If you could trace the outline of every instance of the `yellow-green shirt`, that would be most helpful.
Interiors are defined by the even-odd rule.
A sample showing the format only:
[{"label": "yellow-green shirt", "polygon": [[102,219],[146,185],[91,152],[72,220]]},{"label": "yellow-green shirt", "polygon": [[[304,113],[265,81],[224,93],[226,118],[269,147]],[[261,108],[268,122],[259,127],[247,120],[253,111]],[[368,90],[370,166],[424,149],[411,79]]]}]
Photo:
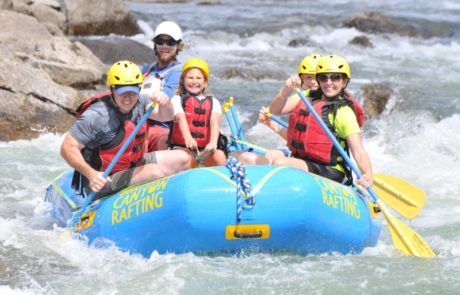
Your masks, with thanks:
[{"label": "yellow-green shirt", "polygon": [[[335,128],[338,135],[342,138],[346,139],[349,135],[357,133],[361,133],[361,130],[357,121],[356,115],[350,106],[343,106],[338,108],[336,114],[335,120],[331,112],[328,116],[330,122]],[[340,164],[333,166],[333,168],[342,172],[345,172],[343,168]],[[296,94],[291,97],[298,102],[300,99],[299,95]],[[342,157],[338,156],[338,161],[342,161]],[[343,148],[345,143],[341,142]]]},{"label": "yellow-green shirt", "polygon": [[[362,133],[357,120],[355,113],[350,106],[343,106],[338,108],[335,121],[331,112],[328,116],[331,123],[335,128],[338,135],[342,138],[346,139],[349,135],[357,133]],[[339,164],[333,166],[333,168],[342,172],[345,172],[343,167]],[[338,156],[338,161],[342,161],[342,156]],[[345,143],[340,142],[341,146],[344,148]]]}]

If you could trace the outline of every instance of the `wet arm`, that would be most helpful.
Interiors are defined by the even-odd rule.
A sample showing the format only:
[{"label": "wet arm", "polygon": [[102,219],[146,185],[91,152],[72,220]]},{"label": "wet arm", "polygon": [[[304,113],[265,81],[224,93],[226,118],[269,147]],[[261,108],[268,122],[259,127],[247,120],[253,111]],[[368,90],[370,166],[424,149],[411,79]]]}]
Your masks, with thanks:
[{"label": "wet arm", "polygon": [[220,128],[221,116],[219,113],[213,112],[212,112],[210,120],[210,143],[212,143],[217,146],[218,136],[219,138]]},{"label": "wet arm", "polygon": [[71,167],[75,169],[84,175],[88,179],[92,179],[95,175],[99,173],[99,172],[93,169],[84,159],[80,151],[84,148],[84,145],[80,143],[69,133],[67,133],[61,146],[61,150],[60,151],[61,155]]},{"label": "wet arm", "polygon": [[150,101],[151,102],[156,103],[159,105],[155,107],[150,116],[150,120],[151,119],[162,122],[169,121],[173,120],[173,107],[168,96],[163,92],[162,91],[158,91],[154,93],[149,97]]},{"label": "wet arm", "polygon": [[274,131],[281,137],[285,140],[287,140],[287,129],[283,127],[279,124],[276,122],[272,120],[269,120],[269,122],[268,126]]},{"label": "wet arm", "polygon": [[369,177],[370,185],[369,183],[369,187],[372,183],[373,174],[371,162],[367,152],[363,145],[362,140],[362,133],[356,133],[350,134],[347,138],[347,142],[349,146],[351,153],[364,177],[365,176]]},{"label": "wet arm", "polygon": [[261,122],[277,133],[280,136],[284,139],[287,140],[287,129],[283,127],[279,124],[273,120],[269,119],[268,116],[267,112],[269,112],[268,108],[263,106],[259,112],[259,121]]},{"label": "wet arm", "polygon": [[300,79],[297,76],[287,79],[285,83],[277,95],[273,99],[270,105],[269,109],[271,113],[277,115],[281,115],[286,114],[292,112],[296,105],[298,100],[293,96],[290,95],[295,91],[296,88],[300,87],[301,83]]}]

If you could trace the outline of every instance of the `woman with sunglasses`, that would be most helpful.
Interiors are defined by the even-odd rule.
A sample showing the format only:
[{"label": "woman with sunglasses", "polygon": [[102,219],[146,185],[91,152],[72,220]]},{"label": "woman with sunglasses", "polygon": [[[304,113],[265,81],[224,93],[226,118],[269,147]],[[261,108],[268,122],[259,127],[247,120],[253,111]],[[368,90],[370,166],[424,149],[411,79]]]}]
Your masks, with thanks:
[{"label": "woman with sunglasses", "polygon": [[[152,93],[160,91],[170,99],[179,85],[179,80],[181,73],[182,64],[177,59],[178,54],[184,47],[182,31],[177,23],[170,21],[164,21],[156,27],[153,39],[155,56],[158,60],[150,65],[145,65],[140,69],[144,74],[145,80],[141,92],[141,96],[150,96]],[[165,123],[149,120],[148,152],[168,149],[167,141],[169,130],[169,123]]]},{"label": "woman with sunglasses", "polygon": [[[362,177],[356,182],[366,188],[372,185],[372,179],[373,175],[371,163],[367,152],[362,143],[362,135],[360,127],[364,118],[364,114],[361,108],[354,99],[345,90],[351,77],[349,65],[342,57],[335,55],[328,55],[320,58],[316,67],[316,79],[319,85],[319,98],[312,98],[312,105],[327,126],[336,137],[346,151],[350,151],[362,173]],[[333,145],[331,141],[304,103],[300,100],[297,104],[289,119],[289,125],[287,135],[287,140],[289,148],[292,153],[292,158],[282,157],[274,159],[273,165],[290,166],[326,177],[341,183],[346,177],[348,185],[352,182],[350,170]]]}]

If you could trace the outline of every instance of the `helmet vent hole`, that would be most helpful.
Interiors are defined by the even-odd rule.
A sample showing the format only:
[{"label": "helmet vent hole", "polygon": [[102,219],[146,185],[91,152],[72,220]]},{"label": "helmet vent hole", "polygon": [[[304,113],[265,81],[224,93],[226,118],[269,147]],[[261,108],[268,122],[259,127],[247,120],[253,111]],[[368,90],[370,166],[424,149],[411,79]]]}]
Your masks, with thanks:
[{"label": "helmet vent hole", "polygon": [[344,65],[339,65],[338,69],[339,68],[340,70],[343,66]]},{"label": "helmet vent hole", "polygon": [[116,80],[120,80],[121,79],[117,76],[114,76]]}]

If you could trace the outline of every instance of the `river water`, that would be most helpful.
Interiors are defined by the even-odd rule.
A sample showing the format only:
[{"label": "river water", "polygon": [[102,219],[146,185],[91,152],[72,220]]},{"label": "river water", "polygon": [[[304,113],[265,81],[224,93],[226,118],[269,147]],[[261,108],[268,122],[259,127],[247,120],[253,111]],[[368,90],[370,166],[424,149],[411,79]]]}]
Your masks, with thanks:
[{"label": "river water", "polygon": [[[460,30],[460,2],[456,0],[425,1],[389,0],[385,1],[341,0],[317,1],[222,1],[218,6],[198,6],[194,4],[145,4],[130,2],[129,7],[141,21],[145,33],[131,38],[147,44],[153,28],[162,20],[174,20],[183,26],[186,48],[180,55],[181,61],[196,55],[209,61],[211,73],[210,90],[224,103],[229,96],[234,96],[239,116],[245,128],[247,140],[266,147],[276,147],[282,144],[280,139],[255,120],[260,107],[269,103],[287,77],[295,73],[300,59],[308,53],[335,53],[346,57],[351,64],[352,78],[349,88],[361,100],[360,86],[367,83],[388,83],[395,91],[383,115],[365,123],[365,142],[376,172],[399,176],[425,190],[427,201],[420,215],[412,220],[400,219],[422,236],[438,255],[433,260],[401,256],[395,249],[385,224],[378,245],[354,256],[337,254],[305,256],[281,254],[243,254],[239,257],[182,255],[153,253],[148,259],[111,249],[88,248],[80,241],[68,238],[49,218],[49,206],[43,202],[44,190],[52,179],[68,168],[58,154],[62,135],[44,133],[39,139],[0,143],[0,294],[72,294],[86,292],[96,294],[332,294],[458,294],[460,286],[460,168],[460,134],[454,130],[460,126],[460,97],[458,93],[460,77]],[[349,40],[364,33],[340,26],[343,20],[354,13],[371,10],[380,12],[433,28],[441,28],[439,36],[429,39],[401,37],[395,34],[378,35],[366,34],[375,47],[364,48],[347,44]],[[249,78],[224,78],[230,69],[236,69]],[[306,45],[298,47],[287,46],[292,39],[306,39]],[[228,133],[226,122],[221,128]]]}]

